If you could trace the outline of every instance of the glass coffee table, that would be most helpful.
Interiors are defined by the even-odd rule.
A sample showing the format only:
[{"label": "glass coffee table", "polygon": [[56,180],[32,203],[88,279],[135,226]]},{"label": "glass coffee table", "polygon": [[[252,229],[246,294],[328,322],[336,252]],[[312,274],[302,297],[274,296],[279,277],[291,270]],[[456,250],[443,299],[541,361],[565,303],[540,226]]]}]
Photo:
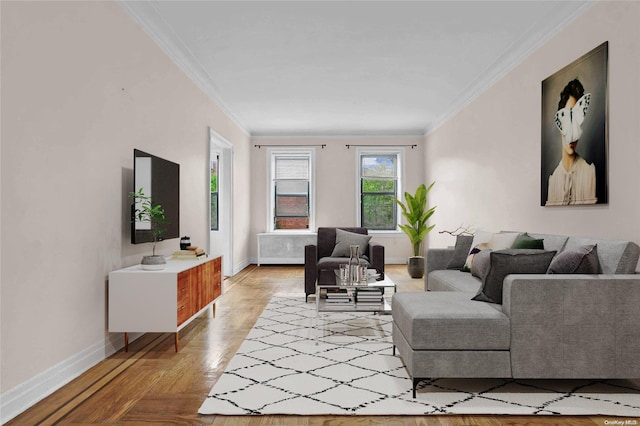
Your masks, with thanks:
[{"label": "glass coffee table", "polygon": [[317,312],[373,312],[381,314],[391,314],[391,307],[388,301],[384,297],[385,290],[392,287],[395,293],[397,289],[396,285],[386,274],[383,280],[377,281],[375,275],[371,275],[366,282],[357,282],[353,283],[341,282],[336,274],[336,284],[316,284],[316,302]]}]

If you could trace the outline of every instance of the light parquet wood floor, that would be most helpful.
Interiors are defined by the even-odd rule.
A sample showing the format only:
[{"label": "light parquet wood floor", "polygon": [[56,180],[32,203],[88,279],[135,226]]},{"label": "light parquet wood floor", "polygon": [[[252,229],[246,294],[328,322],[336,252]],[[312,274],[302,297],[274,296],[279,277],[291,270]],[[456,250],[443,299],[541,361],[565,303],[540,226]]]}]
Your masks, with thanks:
[{"label": "light parquet wood floor", "polygon": [[[274,294],[303,293],[303,268],[299,266],[251,266],[224,282],[224,292],[216,305],[216,318],[203,314],[180,332],[180,351],[175,353],[173,334],[148,333],[130,343],[129,352],[119,351],[11,421],[6,425],[216,425],[220,426],[305,425],[337,426],[342,425],[480,425],[605,425],[614,420],[627,420],[608,417],[494,416],[263,416],[200,416],[197,411],[209,391],[220,376],[267,303]],[[404,265],[387,265],[387,273],[398,285],[398,291],[423,291],[423,280],[410,278]]]}]

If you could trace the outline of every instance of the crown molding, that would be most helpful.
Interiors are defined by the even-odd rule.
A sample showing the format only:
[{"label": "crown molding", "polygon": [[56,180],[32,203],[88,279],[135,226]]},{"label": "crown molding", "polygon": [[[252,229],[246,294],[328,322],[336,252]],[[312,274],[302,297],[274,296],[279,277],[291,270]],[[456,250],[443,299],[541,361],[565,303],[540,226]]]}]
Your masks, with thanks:
[{"label": "crown molding", "polygon": [[253,132],[251,135],[252,138],[274,138],[278,139],[293,138],[318,138],[322,139],[341,138],[341,139],[348,138],[419,138],[425,136],[425,130],[420,130],[395,131],[393,132],[376,131],[366,132],[359,131],[347,132],[349,131],[339,132],[303,131],[278,133],[274,132]]},{"label": "crown molding", "polygon": [[201,65],[190,52],[184,43],[165,21],[161,17],[152,3],[146,0],[116,0],[131,18],[156,42],[170,59],[210,98],[245,135],[251,137],[251,132],[230,110],[222,99],[212,79]]}]

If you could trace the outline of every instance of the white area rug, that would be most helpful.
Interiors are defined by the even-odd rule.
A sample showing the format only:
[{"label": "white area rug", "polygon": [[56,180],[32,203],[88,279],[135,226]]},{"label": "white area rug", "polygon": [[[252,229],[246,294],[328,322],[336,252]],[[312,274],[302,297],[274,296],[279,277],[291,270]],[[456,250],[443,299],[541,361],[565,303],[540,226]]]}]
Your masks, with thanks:
[{"label": "white area rug", "polygon": [[448,379],[436,379],[419,384],[417,398],[412,398],[412,384],[400,357],[392,355],[391,316],[362,313],[316,313],[314,302],[305,303],[303,295],[295,297],[273,297],[199,410],[201,414],[237,415],[241,414],[342,415],[504,414],[525,415],[533,414],[602,415],[640,417],[640,388],[631,381],[573,380]]}]

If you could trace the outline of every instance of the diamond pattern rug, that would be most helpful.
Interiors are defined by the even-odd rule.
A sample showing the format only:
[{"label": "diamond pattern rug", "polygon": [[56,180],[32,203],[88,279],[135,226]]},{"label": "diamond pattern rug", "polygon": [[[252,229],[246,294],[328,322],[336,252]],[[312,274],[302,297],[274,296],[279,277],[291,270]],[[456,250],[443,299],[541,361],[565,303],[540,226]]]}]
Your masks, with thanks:
[{"label": "diamond pattern rug", "polygon": [[640,416],[640,386],[635,382],[620,380],[523,380],[501,379],[435,379],[419,384],[417,398],[412,398],[412,383],[400,357],[392,355],[391,316],[366,313],[317,313],[313,302],[305,303],[303,295],[294,297],[273,297],[200,408],[200,414],[239,415],[243,414],[338,415],[508,414],[519,415],[539,414]]}]

